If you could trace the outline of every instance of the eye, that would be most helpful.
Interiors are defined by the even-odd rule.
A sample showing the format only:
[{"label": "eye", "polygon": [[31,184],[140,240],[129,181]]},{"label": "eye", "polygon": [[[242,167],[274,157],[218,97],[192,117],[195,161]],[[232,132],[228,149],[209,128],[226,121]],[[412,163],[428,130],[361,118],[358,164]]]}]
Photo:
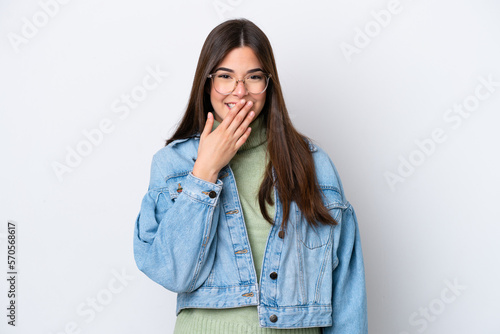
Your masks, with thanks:
[{"label": "eye", "polygon": [[230,75],[225,73],[220,73],[222,74],[219,74],[218,73],[217,78],[226,79],[231,79],[231,76]]},{"label": "eye", "polygon": [[256,81],[263,80],[264,76],[261,74],[255,74],[248,77],[251,80]]}]

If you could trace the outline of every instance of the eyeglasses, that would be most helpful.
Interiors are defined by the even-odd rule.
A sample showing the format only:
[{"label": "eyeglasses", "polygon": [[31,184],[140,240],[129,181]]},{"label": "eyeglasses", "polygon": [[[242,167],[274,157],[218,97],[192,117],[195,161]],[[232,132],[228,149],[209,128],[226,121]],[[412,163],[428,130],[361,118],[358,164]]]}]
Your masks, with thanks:
[{"label": "eyeglasses", "polygon": [[215,90],[219,93],[224,95],[228,95],[232,93],[236,88],[239,82],[242,81],[247,91],[252,94],[261,94],[267,89],[269,81],[271,74],[266,74],[262,72],[251,73],[241,80],[236,80],[233,73],[227,72],[215,72],[217,73],[209,74],[208,78],[212,79],[212,83]]}]

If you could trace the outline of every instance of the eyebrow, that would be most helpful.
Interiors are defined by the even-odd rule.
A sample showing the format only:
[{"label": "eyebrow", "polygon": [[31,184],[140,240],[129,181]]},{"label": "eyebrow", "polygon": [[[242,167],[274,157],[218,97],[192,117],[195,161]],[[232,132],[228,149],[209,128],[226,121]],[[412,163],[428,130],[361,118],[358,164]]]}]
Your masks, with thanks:
[{"label": "eyebrow", "polygon": [[[213,72],[216,72],[220,70],[225,71],[232,73],[234,73],[234,70],[227,68],[223,67],[219,67]],[[250,70],[249,71],[248,69],[247,74],[249,73],[260,72],[258,71],[265,72],[260,68],[255,68]]]}]

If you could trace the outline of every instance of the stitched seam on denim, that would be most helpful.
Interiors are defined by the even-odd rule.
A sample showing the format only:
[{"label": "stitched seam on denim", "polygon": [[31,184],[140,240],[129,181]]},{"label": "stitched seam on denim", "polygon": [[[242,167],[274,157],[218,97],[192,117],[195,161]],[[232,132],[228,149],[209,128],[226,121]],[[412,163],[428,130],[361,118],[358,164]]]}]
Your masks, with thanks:
[{"label": "stitched seam on denim", "polygon": [[[264,273],[267,268],[267,263],[270,261],[265,261],[266,258],[270,251],[268,246],[271,235],[271,231],[269,231],[268,238],[267,236],[265,250],[263,260],[262,258],[260,277],[260,282],[259,286],[261,289],[262,283],[262,273]],[[274,191],[275,211],[275,220],[273,221],[273,225],[271,229],[275,228],[275,223],[278,217],[280,216],[281,208],[278,202],[278,195],[277,191]],[[277,304],[277,291],[276,282],[271,282],[271,286],[274,290],[275,291],[273,301],[276,306]],[[259,299],[260,297],[260,292],[259,294]],[[257,272],[256,275],[258,275]]]},{"label": "stitched seam on denim", "polygon": [[148,189],[148,192],[164,192],[166,190],[168,193],[168,188],[166,187],[156,187],[158,188],[154,188]]},{"label": "stitched seam on denim", "polygon": [[156,160],[156,156],[153,156],[153,163],[156,167],[156,168],[162,177],[164,178],[164,173],[163,175],[162,170],[158,164]]},{"label": "stitched seam on denim", "polygon": [[182,195],[183,193],[187,196],[192,200],[206,205],[211,207],[215,207],[217,203],[216,200],[213,204],[209,202],[207,202],[194,196],[189,193],[189,191],[183,191],[178,197]]},{"label": "stitched seam on denim", "polygon": [[[339,261],[337,254],[336,250],[335,252],[335,247],[334,240],[332,240],[332,252],[334,259],[334,261],[332,265],[332,272],[338,267]],[[342,219],[339,225],[335,226],[334,230],[335,229],[340,228],[339,234],[340,233],[342,232],[342,227],[343,221],[344,220]],[[344,211],[341,212],[344,213]],[[340,243],[340,238],[339,241]],[[338,247],[337,250],[338,252]],[[343,214],[342,217],[343,218]],[[333,280],[333,277],[332,278]]]},{"label": "stitched seam on denim", "polygon": [[[297,253],[299,268],[299,284],[302,294],[303,298],[302,303],[306,303],[307,299],[304,280],[303,275],[304,277],[303,265],[302,261],[303,259],[300,245],[299,240],[300,239],[298,230],[297,232],[296,230],[296,243]],[[296,229],[298,229],[298,225],[296,225]]]},{"label": "stitched seam on denim", "polygon": [[[198,321],[204,321],[208,323],[210,328],[214,329],[215,328],[219,330],[224,330],[224,331],[237,329],[239,334],[243,331],[246,333],[269,333],[274,332],[277,330],[287,330],[287,329],[296,331],[300,333],[310,332],[308,331],[314,332],[318,330],[322,333],[322,330],[317,328],[330,322],[327,321],[313,322],[314,326],[312,327],[296,327],[295,323],[293,326],[285,327],[260,327],[259,323],[254,324],[238,323],[234,323],[219,319],[213,319],[203,314],[197,314],[196,317]],[[304,331],[300,331],[301,328]]]},{"label": "stitched seam on denim", "polygon": [[[340,197],[341,202],[336,200],[331,202],[330,202],[325,205],[327,209],[335,208],[339,208],[346,209],[348,206],[347,202],[343,197],[340,191],[337,187],[329,185],[320,185],[320,189],[331,190],[335,191]],[[324,196],[328,199],[328,198],[324,192],[322,191]]]},{"label": "stitched seam on denim", "polygon": [[203,285],[207,286],[208,287],[212,286],[214,279],[215,273],[215,269],[213,266],[206,281]]},{"label": "stitched seam on denim", "polygon": [[322,189],[326,189],[333,190],[338,193],[342,198],[342,195],[339,188],[333,185],[327,184],[319,184],[319,187]]},{"label": "stitched seam on denim", "polygon": [[157,193],[155,200],[155,207],[157,206],[159,198],[162,193],[162,191],[153,190],[151,191],[156,191]]},{"label": "stitched seam on denim", "polygon": [[[194,276],[190,286],[189,291],[193,291],[197,280],[201,271],[201,267],[204,261],[204,257],[205,253],[208,243],[208,239],[210,234],[213,221],[212,217],[215,210],[215,206],[212,206],[212,208],[209,208],[209,214],[206,221],[204,223],[205,227],[202,240],[201,248],[197,258],[197,264],[195,270]],[[205,238],[207,238],[207,243],[204,243]]]},{"label": "stitched seam on denim", "polygon": [[[235,266],[238,272],[238,279],[241,283],[242,279],[241,272],[238,264],[238,260],[233,256]],[[233,252],[236,251],[234,247],[235,243],[233,239],[233,236],[231,232],[231,228],[228,226],[228,230],[229,238],[230,238],[233,251]],[[224,221],[228,224],[228,220],[226,216],[225,209],[224,211]]]},{"label": "stitched seam on denim", "polygon": [[166,183],[167,181],[168,183],[169,179],[182,176],[188,175],[191,170],[186,170],[184,171],[178,172],[171,174],[168,175],[164,178]]},{"label": "stitched seam on denim", "polygon": [[[303,241],[304,238],[305,240],[305,237],[302,237],[302,229],[299,229],[298,235],[299,233],[300,237],[300,242],[307,248],[312,250],[315,249],[323,247],[328,241],[322,242],[320,238],[320,245],[314,246],[310,246]],[[313,229],[313,227],[309,226],[307,228]],[[308,224],[307,222],[304,223]],[[318,234],[319,236],[319,233],[315,233]],[[300,221],[299,224],[301,223]]]},{"label": "stitched seam on denim", "polygon": [[[274,296],[274,301],[277,306],[277,301],[278,287],[278,279],[283,276],[281,275],[277,277],[279,278],[273,280],[272,283],[273,283],[272,287],[275,291]],[[279,255],[277,261],[279,267],[276,269],[279,273],[281,266],[281,257],[283,245],[282,242],[280,245],[278,242],[279,251]],[[268,246],[272,237],[271,231],[276,228],[274,223],[269,232],[266,243],[266,248],[268,248]],[[277,229],[280,230],[279,226]],[[261,279],[262,281],[262,276]]]},{"label": "stitched seam on denim", "polygon": [[198,185],[206,187],[207,185],[208,184],[213,187],[217,187],[220,191],[222,189],[223,183],[219,178],[216,181],[216,183],[213,183],[200,178],[191,173],[193,171],[191,170],[187,173],[189,174],[190,172],[192,177],[193,177],[193,181]]},{"label": "stitched seam on denim", "polygon": [[252,287],[256,284],[242,284],[240,285],[233,285],[225,286],[207,287],[203,287],[203,286],[198,288],[197,291],[200,290],[215,290],[213,289],[219,290],[223,289],[226,290],[231,289],[235,290],[235,291],[240,289],[241,288]]},{"label": "stitched seam on denim", "polygon": [[[224,220],[227,224],[228,224],[228,220],[226,212],[228,212],[227,203],[224,201],[222,201],[223,205],[222,204],[221,210],[223,210]],[[234,252],[237,250],[234,248],[235,242],[233,238],[233,233],[231,233],[231,229],[235,230],[234,229],[234,226],[230,228],[228,225],[228,231],[229,237],[230,238],[233,251]],[[241,283],[242,277],[240,269],[236,257],[231,257],[234,259],[234,263],[238,272],[238,279]],[[224,177],[230,176],[229,170],[228,172],[227,170],[223,176]],[[232,171],[229,166],[228,164],[228,169]],[[243,213],[240,214],[243,216]],[[234,175],[233,173],[233,177],[234,179]],[[236,188],[236,183],[235,186]],[[227,192],[227,187],[226,190]]]},{"label": "stitched seam on denim", "polygon": [[186,137],[188,138],[183,138],[177,139],[169,143],[168,145],[169,147],[173,146],[172,147],[176,145],[186,141],[190,139],[192,137]]},{"label": "stitched seam on denim", "polygon": [[301,311],[304,309],[312,309],[314,312],[314,309],[324,309],[328,310],[332,309],[332,304],[317,304],[309,303],[309,304],[293,306],[282,306],[276,307],[270,306],[263,304],[260,306],[266,309],[266,311],[272,310],[273,311],[279,312],[280,310],[287,309],[298,309],[296,310]]},{"label": "stitched seam on denim", "polygon": [[[156,197],[155,203],[155,207],[156,207],[160,196],[163,194],[166,197],[163,192],[159,191]],[[165,258],[167,258],[166,253],[165,255],[163,251],[162,254],[162,256]],[[154,211],[153,215],[156,221],[156,214]],[[144,259],[141,265],[141,267],[144,262],[146,260]],[[153,243],[155,238],[156,240],[156,235],[153,239]],[[158,226],[159,228],[159,224],[158,222]],[[169,202],[167,201],[166,201],[167,203]],[[168,212],[168,207],[167,210]],[[155,210],[156,212],[156,209]]]},{"label": "stitched seam on denim", "polygon": [[[172,199],[179,197],[184,192],[184,190],[180,193],[177,192],[177,182],[174,182],[175,186],[169,186],[165,187],[169,190],[169,193]],[[168,185],[168,180],[179,177],[184,176],[188,176],[191,171],[186,171],[188,172],[184,172],[173,174],[168,177],[166,182]],[[207,185],[201,181],[197,180],[197,177],[193,175],[195,185],[199,186],[200,187],[206,187]],[[216,186],[217,190],[221,191],[222,187],[222,184],[218,184],[219,180],[218,179],[217,184],[211,184],[212,186]],[[189,195],[190,191],[185,191]],[[190,197],[197,199],[195,198],[195,197],[191,195]],[[212,204],[206,203],[210,206]],[[198,199],[200,202],[201,200]],[[204,181],[207,182],[209,181]]]},{"label": "stitched seam on denim", "polygon": [[[300,295],[300,299],[297,303],[301,304],[305,303],[306,298],[304,289],[303,288],[302,282],[299,282],[299,287],[301,291],[300,292],[299,297]],[[294,225],[296,229],[299,221],[300,213],[297,205],[295,210],[296,212],[296,213],[293,226]],[[297,237],[297,231],[296,234],[296,239]],[[300,255],[300,252],[297,253]],[[300,259],[300,256],[297,257]],[[288,231],[288,226],[287,229]]]},{"label": "stitched seam on denim", "polygon": [[189,170],[186,174],[186,172],[177,173],[173,174],[172,175],[165,178],[165,181],[167,185],[168,186],[164,188],[167,188],[169,192],[170,197],[173,199],[177,198],[182,192],[181,193],[177,192],[178,186],[178,181],[173,182],[173,185],[169,184],[169,180],[170,180],[174,178],[178,178],[183,177],[182,180],[186,180],[185,176],[189,173]]},{"label": "stitched seam on denim", "polygon": [[[221,189],[223,185],[223,182],[219,179],[217,179],[216,183],[213,183],[200,178],[194,175],[191,176],[193,177],[195,183],[201,186],[205,186],[208,184],[207,183],[219,189]],[[186,171],[178,172],[173,174],[167,175],[169,176],[164,177],[166,184],[170,179],[174,178],[186,176],[186,177],[193,171],[191,170],[184,170]]]},{"label": "stitched seam on denim", "polygon": [[316,288],[316,292],[314,300],[316,304],[318,302],[320,297],[321,289],[323,278],[325,274],[325,269],[327,264],[328,254],[330,254],[330,250],[332,247],[333,242],[330,242],[331,239],[333,239],[332,236],[334,228],[330,228],[330,234],[328,240],[328,245],[327,245],[323,259],[323,262],[321,266],[320,273],[317,284]]}]

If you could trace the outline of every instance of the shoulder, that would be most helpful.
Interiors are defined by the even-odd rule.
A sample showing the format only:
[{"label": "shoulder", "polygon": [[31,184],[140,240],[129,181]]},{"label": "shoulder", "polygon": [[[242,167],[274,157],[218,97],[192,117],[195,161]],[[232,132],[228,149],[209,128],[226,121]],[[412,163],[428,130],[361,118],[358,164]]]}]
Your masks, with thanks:
[{"label": "shoulder", "polygon": [[344,193],[342,183],[338,172],[336,167],[332,160],[328,154],[321,146],[316,143],[312,142],[310,139],[306,139],[309,145],[310,150],[314,161],[316,174],[319,186],[323,189],[330,189],[336,191],[341,196],[343,201],[346,201],[344,197]]},{"label": "shoulder", "polygon": [[171,142],[157,151],[153,156],[153,162],[161,171],[165,179],[169,178],[170,176],[192,170],[195,161],[197,157],[197,153],[199,144],[199,137],[190,137],[188,138],[178,139]]}]

